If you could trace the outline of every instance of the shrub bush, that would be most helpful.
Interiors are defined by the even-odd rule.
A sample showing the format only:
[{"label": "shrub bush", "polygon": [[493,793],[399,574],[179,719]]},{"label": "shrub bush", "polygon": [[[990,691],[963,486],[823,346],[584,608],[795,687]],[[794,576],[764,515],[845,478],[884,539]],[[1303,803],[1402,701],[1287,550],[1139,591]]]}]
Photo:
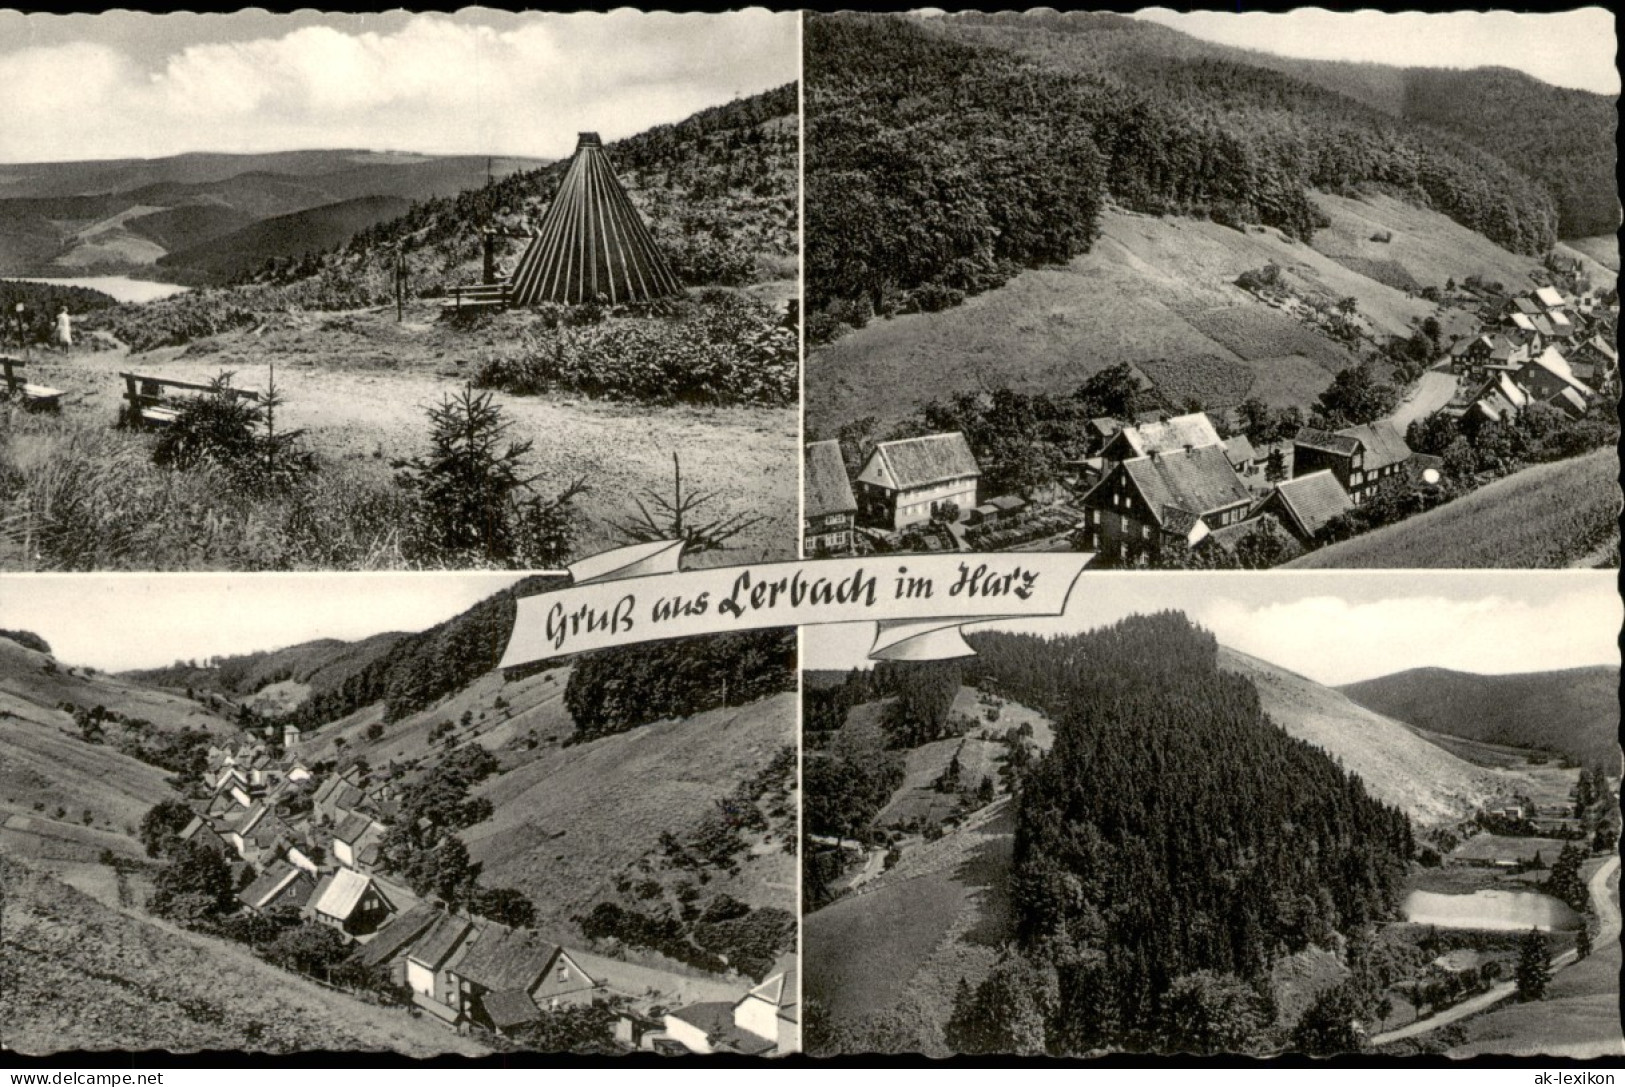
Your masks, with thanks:
[{"label": "shrub bush", "polygon": [[540,329],[529,334],[513,354],[487,359],[477,373],[475,385],[525,395],[560,389],[605,399],[659,403],[791,405],[798,395],[797,336],[770,306],[750,298],[723,292],[709,292],[698,302],[679,307],[675,317],[614,318],[598,323]]}]

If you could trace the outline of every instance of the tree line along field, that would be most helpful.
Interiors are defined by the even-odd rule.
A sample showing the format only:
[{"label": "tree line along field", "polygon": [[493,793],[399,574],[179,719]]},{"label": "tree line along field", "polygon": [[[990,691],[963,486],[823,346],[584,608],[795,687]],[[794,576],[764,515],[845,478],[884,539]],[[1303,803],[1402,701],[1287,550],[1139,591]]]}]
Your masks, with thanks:
[{"label": "tree line along field", "polygon": [[1620,494],[1617,482],[1619,463],[1615,450],[1607,447],[1571,460],[1537,465],[1488,484],[1462,498],[1399,523],[1310,552],[1286,564],[1292,568],[1500,568],[1558,567],[1584,561],[1589,565],[1616,563]]},{"label": "tree line along field", "polygon": [[[1208,221],[1139,215],[1109,207],[1101,214],[1101,234],[1091,250],[1061,266],[1030,269],[952,309],[880,319],[810,352],[806,367],[805,407],[809,432],[829,436],[854,419],[874,415],[882,427],[908,417],[921,403],[953,392],[1006,385],[1025,391],[1067,389],[1111,366],[1128,362],[1164,399],[1179,407],[1193,399],[1216,411],[1256,396],[1274,408],[1311,406],[1336,372],[1354,362],[1348,348],[1235,285],[1241,274],[1275,264],[1288,288],[1309,297],[1355,298],[1360,325],[1374,336],[1405,336],[1437,307],[1356,272],[1313,247],[1294,242],[1272,227],[1241,232]],[[1514,283],[1525,281],[1538,262],[1505,252],[1442,216],[1378,196],[1344,199],[1316,193],[1311,197],[1341,221],[1357,208],[1418,250],[1449,254],[1459,280],[1468,268]]]}]

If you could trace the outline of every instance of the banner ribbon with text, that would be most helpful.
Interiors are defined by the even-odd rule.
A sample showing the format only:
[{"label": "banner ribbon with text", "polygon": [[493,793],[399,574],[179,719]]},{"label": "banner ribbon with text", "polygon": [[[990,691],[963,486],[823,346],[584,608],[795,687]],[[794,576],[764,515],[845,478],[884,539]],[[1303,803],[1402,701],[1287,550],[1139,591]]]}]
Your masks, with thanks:
[{"label": "banner ribbon with text", "polygon": [[519,600],[513,631],[499,667],[509,668],[585,651],[654,640],[777,627],[868,622],[878,622],[871,660],[932,660],[971,654],[959,628],[995,620],[1061,615],[1075,582],[1093,555],[1080,553],[896,554],[681,570],[682,541],[659,541],[606,551],[569,566],[570,586]]}]

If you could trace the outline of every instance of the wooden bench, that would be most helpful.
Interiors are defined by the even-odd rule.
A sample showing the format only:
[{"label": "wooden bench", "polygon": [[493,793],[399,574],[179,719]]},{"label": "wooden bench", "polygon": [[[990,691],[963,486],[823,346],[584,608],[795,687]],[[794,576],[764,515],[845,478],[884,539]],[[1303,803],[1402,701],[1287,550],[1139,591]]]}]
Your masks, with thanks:
[{"label": "wooden bench", "polygon": [[4,376],[4,392],[7,398],[19,398],[25,407],[46,410],[58,410],[64,391],[47,386],[29,383],[22,372],[27,364],[24,360],[7,356],[0,356],[0,367]]},{"label": "wooden bench", "polygon": [[442,302],[442,312],[452,312],[507,309],[511,301],[511,290],[506,282],[499,283],[456,286],[450,289],[450,300]]},{"label": "wooden bench", "polygon": [[126,384],[124,399],[128,402],[128,419],[137,426],[164,427],[173,423],[179,414],[179,401],[187,394],[223,394],[233,399],[245,399],[260,402],[260,394],[253,390],[194,383],[139,374],[120,373]]}]

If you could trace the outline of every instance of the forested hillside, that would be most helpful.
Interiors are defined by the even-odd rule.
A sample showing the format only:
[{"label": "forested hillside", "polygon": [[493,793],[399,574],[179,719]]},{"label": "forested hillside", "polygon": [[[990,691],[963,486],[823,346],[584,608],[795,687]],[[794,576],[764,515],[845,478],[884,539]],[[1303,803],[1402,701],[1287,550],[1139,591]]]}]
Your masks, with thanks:
[{"label": "forested hillside", "polygon": [[375,702],[384,702],[386,720],[397,720],[462,687],[497,665],[512,629],[516,598],[542,591],[557,580],[532,576],[481,602],[461,614],[416,634],[383,634],[355,643],[326,640],[275,651],[199,662],[181,662],[165,668],[129,673],[128,678],[147,684],[217,691],[235,698],[250,694],[269,683],[290,679],[311,683],[312,690],[298,706],[274,719],[308,729],[321,726]]},{"label": "forested hillside", "polygon": [[1603,666],[1544,672],[1497,675],[1480,675],[1439,668],[1413,669],[1341,687],[1350,699],[1375,711],[1424,729],[1465,739],[1551,752],[1583,765],[1604,765],[1613,773],[1619,765],[1619,668]]},{"label": "forested hillside", "polygon": [[1096,233],[1104,161],[1085,127],[1073,123],[1089,106],[1072,81],[1041,72],[1004,54],[951,43],[897,18],[817,17],[806,23],[805,63],[807,75],[807,289],[812,307],[827,306],[852,324],[889,309],[937,309],[1003,281],[1021,267],[1061,261],[1087,249]]},{"label": "forested hillside", "polygon": [[962,16],[937,20],[827,15],[807,22],[807,285],[814,338],[828,339],[879,314],[940,309],[1002,282],[1022,268],[1060,262],[1089,249],[1104,200],[1141,212],[1206,217],[1227,225],[1266,224],[1304,241],[1326,222],[1308,193],[1382,190],[1428,206],[1517,253],[1544,253],[1558,237],[1558,207],[1548,189],[1467,139],[1419,124],[1303,79],[1196,46],[1182,48],[1185,37],[1114,16]]},{"label": "forested hillside", "polygon": [[959,31],[1025,51],[1057,51],[1056,60],[1088,68],[1109,68],[1129,76],[1155,74],[1171,62],[1219,61],[1271,71],[1465,142],[1540,184],[1556,202],[1559,237],[1570,238],[1615,232],[1619,209],[1614,174],[1615,101],[1604,95],[1554,86],[1509,68],[1443,69],[1300,59],[1202,41],[1166,27],[1111,14],[1069,13],[1052,17],[960,15],[947,20]]},{"label": "forested hillside", "polygon": [[[1080,1054],[1101,1048],[1256,1051],[1268,1046],[1273,1015],[1253,988],[1281,956],[1313,946],[1333,947],[1375,920],[1393,917],[1412,848],[1410,825],[1399,811],[1376,801],[1323,751],[1288,736],[1262,713],[1257,692],[1245,678],[1219,671],[1215,638],[1176,613],[1134,617],[1089,634],[1052,638],[1006,634],[975,634],[967,674],[1055,720],[1055,746],[1021,781],[1013,882],[1022,955],[1000,965],[977,990],[962,989],[947,1036],[958,1051]],[[1211,1031],[1225,1004],[1229,1033],[1221,1043]]]},{"label": "forested hillside", "polygon": [[1498,67],[1469,71],[1414,69],[1407,72],[1405,117],[1449,131],[1493,154],[1547,186],[1558,206],[1560,237],[1578,237],[1614,233],[1619,227],[1620,207],[1616,188],[1614,135],[1617,101],[1596,94],[1547,85],[1519,72]]}]

